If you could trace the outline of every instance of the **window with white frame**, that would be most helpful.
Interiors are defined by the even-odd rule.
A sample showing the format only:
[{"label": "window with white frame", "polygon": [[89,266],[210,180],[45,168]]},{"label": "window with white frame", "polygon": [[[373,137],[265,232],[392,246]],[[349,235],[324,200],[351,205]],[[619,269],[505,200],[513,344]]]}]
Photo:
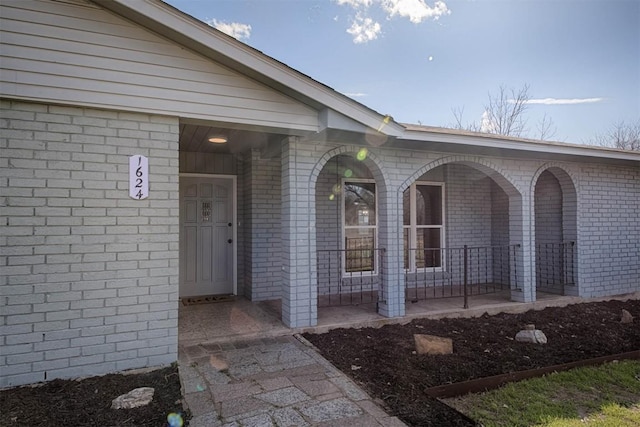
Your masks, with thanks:
[{"label": "window with white frame", "polygon": [[353,273],[362,272],[375,273],[377,268],[375,258],[375,251],[377,236],[377,203],[375,182],[370,180],[343,180],[343,212],[344,262],[344,273]]},{"label": "window with white frame", "polygon": [[443,265],[443,248],[445,239],[444,214],[444,183],[416,182],[409,187],[403,194],[403,223],[404,245],[404,266],[406,270],[411,271],[428,268],[440,269]]}]

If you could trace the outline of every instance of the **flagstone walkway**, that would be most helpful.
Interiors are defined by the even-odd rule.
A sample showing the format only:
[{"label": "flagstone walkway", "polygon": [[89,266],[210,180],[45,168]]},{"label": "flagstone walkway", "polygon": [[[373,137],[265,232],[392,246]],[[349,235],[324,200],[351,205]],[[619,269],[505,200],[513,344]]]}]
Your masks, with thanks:
[{"label": "flagstone walkway", "polygon": [[314,351],[310,344],[300,336],[281,336],[277,337],[225,343],[192,345],[184,348],[180,357],[180,375],[183,382],[183,394],[192,416],[189,427],[274,426],[405,426],[400,420],[387,414],[359,387]]}]

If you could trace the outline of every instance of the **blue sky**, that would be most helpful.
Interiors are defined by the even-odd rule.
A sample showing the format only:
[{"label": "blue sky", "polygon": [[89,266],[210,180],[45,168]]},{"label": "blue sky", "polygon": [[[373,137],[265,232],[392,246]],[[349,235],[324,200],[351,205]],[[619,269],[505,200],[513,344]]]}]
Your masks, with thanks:
[{"label": "blue sky", "polygon": [[527,83],[532,101],[527,112],[529,136],[537,138],[539,122],[545,114],[552,119],[556,128],[555,140],[582,144],[620,120],[629,123],[640,120],[640,0],[511,0],[444,0],[164,0],[175,7],[232,35],[247,44],[383,114],[390,114],[396,121],[446,127],[454,123],[453,108],[464,108],[464,122],[480,122],[489,93],[497,93],[500,85],[517,90]]}]

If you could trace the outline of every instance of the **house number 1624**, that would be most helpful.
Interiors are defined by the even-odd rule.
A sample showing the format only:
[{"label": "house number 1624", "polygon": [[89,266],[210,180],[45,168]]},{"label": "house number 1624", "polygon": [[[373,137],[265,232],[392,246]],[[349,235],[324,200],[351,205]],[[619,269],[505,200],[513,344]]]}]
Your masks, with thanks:
[{"label": "house number 1624", "polygon": [[148,157],[140,155],[129,156],[129,196],[134,199],[139,200],[147,198],[149,185],[148,180]]}]

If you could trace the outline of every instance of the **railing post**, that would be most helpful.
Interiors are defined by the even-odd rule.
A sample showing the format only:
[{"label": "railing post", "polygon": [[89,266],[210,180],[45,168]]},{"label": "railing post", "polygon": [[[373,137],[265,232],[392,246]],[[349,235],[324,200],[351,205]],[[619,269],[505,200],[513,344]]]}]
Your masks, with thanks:
[{"label": "railing post", "polygon": [[468,291],[467,287],[468,283],[468,246],[464,244],[464,252],[463,256],[464,270],[463,288],[464,294],[464,308],[468,310]]},{"label": "railing post", "polygon": [[378,253],[378,263],[379,261],[378,269],[379,267],[378,276],[378,297],[376,303],[376,313],[379,308],[380,302],[386,302],[386,297],[384,294],[384,270],[383,272],[385,249],[381,248],[377,249]]}]

